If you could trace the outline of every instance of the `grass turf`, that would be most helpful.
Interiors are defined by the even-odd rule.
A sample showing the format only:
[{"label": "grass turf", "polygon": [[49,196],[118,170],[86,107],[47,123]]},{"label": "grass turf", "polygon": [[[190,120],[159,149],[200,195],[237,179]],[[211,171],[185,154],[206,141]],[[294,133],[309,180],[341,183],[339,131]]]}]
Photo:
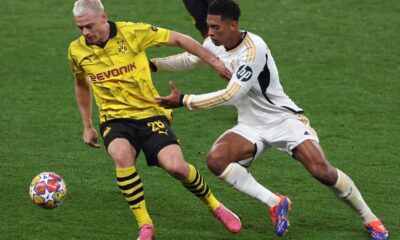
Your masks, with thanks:
[{"label": "grass turf", "polygon": [[[69,42],[79,36],[71,15],[72,1],[39,1],[2,1],[0,28],[1,37],[0,64],[1,123],[0,138],[0,206],[2,219],[0,223],[0,239],[136,239],[136,224],[115,183],[113,164],[103,149],[91,150],[81,142],[81,123],[74,99],[73,82],[66,60],[66,52]],[[399,166],[397,162],[400,148],[398,141],[400,107],[398,74],[400,69],[398,38],[400,2],[394,0],[382,1],[373,0],[355,1],[238,0],[242,10],[241,27],[262,36],[269,46],[277,63],[284,89],[305,111],[318,133],[326,154],[333,164],[347,173],[356,183],[369,205],[391,231],[391,239],[400,239],[398,221],[400,213],[396,205],[399,198]],[[239,239],[276,239],[266,208],[259,203],[236,192],[214,177],[207,169],[204,160],[209,147],[222,132],[235,124],[235,111],[231,107],[197,112],[177,109],[173,127],[181,142],[186,159],[200,169],[217,197],[242,218],[244,228],[238,235],[232,235],[223,229],[197,200],[178,183],[158,168],[146,168],[142,156],[137,165],[144,184],[148,207],[156,226],[157,239],[214,239],[218,240]],[[284,154],[272,150],[257,160],[250,170],[261,183],[292,198],[291,228],[285,239],[369,239],[357,216],[346,206],[335,199],[329,190],[311,178],[299,164]],[[199,34],[190,23],[190,18],[180,1],[168,2],[159,0],[139,1],[119,1],[103,0],[111,20],[141,21],[186,33],[200,40]],[[54,210],[39,209],[30,202],[27,189],[32,178],[41,171],[55,171],[62,175],[69,186],[69,195],[62,206]],[[205,68],[182,74],[158,73],[153,76],[160,93],[164,95],[169,93],[167,81],[172,79],[182,92],[199,93],[223,88],[225,83],[210,69]],[[163,47],[149,50],[149,56],[164,56],[180,50]]]}]

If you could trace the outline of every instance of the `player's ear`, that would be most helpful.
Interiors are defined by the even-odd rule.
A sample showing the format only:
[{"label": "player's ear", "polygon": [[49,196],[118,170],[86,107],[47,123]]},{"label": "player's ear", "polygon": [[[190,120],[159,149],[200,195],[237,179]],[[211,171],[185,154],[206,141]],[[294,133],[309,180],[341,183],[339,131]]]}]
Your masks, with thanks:
[{"label": "player's ear", "polygon": [[238,21],[231,21],[230,24],[230,28],[233,32],[234,31],[238,28]]},{"label": "player's ear", "polygon": [[106,12],[104,10],[101,14],[101,19],[105,21],[108,21],[108,16]]}]

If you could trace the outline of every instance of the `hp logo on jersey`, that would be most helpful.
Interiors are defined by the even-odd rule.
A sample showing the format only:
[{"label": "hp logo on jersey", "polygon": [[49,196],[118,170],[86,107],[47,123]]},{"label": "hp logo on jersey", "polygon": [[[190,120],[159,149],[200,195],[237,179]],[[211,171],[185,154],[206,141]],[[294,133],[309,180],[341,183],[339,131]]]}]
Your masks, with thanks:
[{"label": "hp logo on jersey", "polygon": [[245,82],[251,79],[253,73],[251,68],[249,66],[241,65],[237,71],[236,74],[236,78],[237,76],[238,80]]}]

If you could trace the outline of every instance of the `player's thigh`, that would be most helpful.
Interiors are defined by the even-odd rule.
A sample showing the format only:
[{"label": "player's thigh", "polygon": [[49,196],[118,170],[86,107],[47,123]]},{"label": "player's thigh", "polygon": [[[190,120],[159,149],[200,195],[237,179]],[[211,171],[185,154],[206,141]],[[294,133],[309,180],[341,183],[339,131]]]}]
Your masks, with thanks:
[{"label": "player's thigh", "polygon": [[305,140],[294,148],[292,151],[293,153],[293,157],[301,162],[306,166],[310,166],[318,164],[324,163],[326,158],[324,153],[318,142],[311,140]]},{"label": "player's thigh", "polygon": [[234,162],[252,157],[255,151],[255,146],[253,142],[241,135],[235,132],[231,131],[227,131],[217,139],[214,143],[209,152],[208,157],[210,159],[217,159],[229,162]]},{"label": "player's thigh", "polygon": [[336,182],[337,174],[336,170],[330,163],[326,158],[324,153],[321,147],[318,142],[311,140],[306,140],[293,149],[293,157],[302,163],[303,165],[311,175],[323,183],[327,185],[332,185]]},{"label": "player's thigh", "polygon": [[[155,166],[159,165],[159,157],[162,156],[162,161],[166,161],[167,157],[164,158],[164,156],[173,156],[173,160],[169,158],[172,161],[180,162],[183,161],[182,153],[180,151],[179,143],[177,138],[170,126],[168,119],[164,117],[159,116],[142,120],[142,125],[139,132],[140,138],[141,139],[143,152],[145,153],[147,164],[150,166],[156,165]],[[175,147],[169,147],[169,145],[175,145],[179,148],[178,152]],[[162,151],[165,153],[159,154],[166,146],[168,151]]]},{"label": "player's thigh", "polygon": [[262,136],[264,141],[276,148],[293,156],[293,149],[294,149],[303,142],[307,140],[311,140],[317,142],[319,142],[318,136],[316,135],[315,131],[311,128],[309,124],[302,121],[302,115],[293,115],[293,116],[276,123],[272,123],[265,126],[256,127],[257,132]]},{"label": "player's thigh", "polygon": [[135,163],[137,152],[135,149],[126,138],[114,138],[108,146],[107,150],[109,154],[114,161],[117,168],[123,168],[133,166]]},{"label": "player's thigh", "polygon": [[136,157],[140,150],[140,144],[137,139],[139,138],[134,130],[134,124],[124,119],[118,119],[110,121],[100,124],[100,132],[107,150],[109,154],[114,161],[117,167],[125,167],[132,166],[135,162]]},{"label": "player's thigh", "polygon": [[184,159],[180,146],[177,144],[171,144],[162,148],[158,153],[158,164],[170,174],[176,178],[180,179],[184,179],[188,177],[189,173],[189,169]]}]

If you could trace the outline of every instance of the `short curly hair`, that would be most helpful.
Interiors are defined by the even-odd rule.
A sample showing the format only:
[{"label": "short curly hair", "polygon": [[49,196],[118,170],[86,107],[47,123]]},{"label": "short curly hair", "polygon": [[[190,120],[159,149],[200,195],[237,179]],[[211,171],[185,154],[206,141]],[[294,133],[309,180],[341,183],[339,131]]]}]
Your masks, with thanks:
[{"label": "short curly hair", "polygon": [[209,5],[208,10],[208,14],[221,16],[222,21],[223,20],[228,19],[230,20],[239,21],[240,15],[240,9],[239,5],[232,0],[215,0]]}]

